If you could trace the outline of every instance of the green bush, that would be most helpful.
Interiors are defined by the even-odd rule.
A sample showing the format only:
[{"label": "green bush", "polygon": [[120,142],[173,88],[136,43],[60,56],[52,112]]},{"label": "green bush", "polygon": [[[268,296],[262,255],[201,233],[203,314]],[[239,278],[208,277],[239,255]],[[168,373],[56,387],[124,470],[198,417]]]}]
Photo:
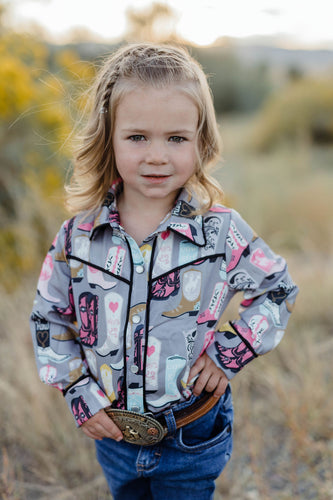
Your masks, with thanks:
[{"label": "green bush", "polygon": [[209,75],[209,81],[212,91],[214,99],[214,104],[217,114],[236,112],[248,112],[258,109],[269,93],[271,89],[268,67],[264,64],[260,64],[248,66],[242,63],[231,47],[222,47],[221,46],[200,48],[190,47],[190,51],[203,67],[205,73]]},{"label": "green bush", "polygon": [[252,135],[252,143],[257,150],[263,151],[268,150],[282,142],[306,141],[314,144],[333,143],[333,81],[328,79],[324,80],[306,78],[289,83],[285,89],[271,96],[266,102],[259,116]]}]

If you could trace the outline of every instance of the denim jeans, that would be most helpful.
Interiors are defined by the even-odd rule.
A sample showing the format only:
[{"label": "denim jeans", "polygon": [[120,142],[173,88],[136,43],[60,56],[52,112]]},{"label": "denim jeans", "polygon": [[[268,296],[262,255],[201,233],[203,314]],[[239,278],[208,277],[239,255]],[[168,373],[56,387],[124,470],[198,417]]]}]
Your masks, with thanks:
[{"label": "denim jeans", "polygon": [[[215,489],[215,481],[220,474],[230,458],[232,450],[232,433],[233,411],[230,385],[219,401],[206,415],[176,431],[173,428],[172,418],[168,418],[169,434],[158,444],[151,446],[139,446],[123,441],[119,442],[106,438],[96,442],[97,458],[103,470],[114,500],[211,500]],[[197,398],[192,397],[190,401],[173,407],[178,409],[190,404]]]}]

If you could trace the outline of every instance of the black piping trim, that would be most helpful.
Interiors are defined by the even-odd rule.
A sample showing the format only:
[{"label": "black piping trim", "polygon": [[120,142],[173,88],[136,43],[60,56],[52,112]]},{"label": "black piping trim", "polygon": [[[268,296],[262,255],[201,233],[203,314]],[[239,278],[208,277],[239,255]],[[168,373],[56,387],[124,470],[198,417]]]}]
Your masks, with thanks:
[{"label": "black piping trim", "polygon": [[131,300],[133,285],[133,278],[134,266],[133,257],[130,245],[126,237],[126,242],[129,252],[131,268],[130,280],[129,284],[128,303],[127,312],[123,334],[123,349],[124,371],[123,369],[124,377],[123,383],[124,391],[124,399],[125,409],[127,409],[127,398],[128,394],[127,389],[127,358],[126,354],[127,350],[127,329],[129,318],[131,306]]},{"label": "black piping trim", "polygon": [[91,230],[89,238],[91,242],[94,238],[95,238],[96,234],[101,228],[106,226],[110,226],[110,224],[109,222],[105,222],[98,225]]},{"label": "black piping trim", "polygon": [[255,351],[251,345],[238,331],[229,320],[229,324],[235,332],[242,340],[248,349],[252,352],[255,357],[257,357],[259,356]]},{"label": "black piping trim", "polygon": [[88,375],[82,375],[82,376],[78,378],[75,382],[72,383],[64,389],[62,391],[64,397],[67,393],[73,387],[82,380],[92,378]]},{"label": "black piping trim", "polygon": [[70,260],[74,260],[82,263],[89,266],[101,271],[117,279],[126,283],[126,284],[130,284],[132,282],[131,281],[119,275],[114,274],[100,266],[94,264],[90,262],[73,255],[66,255],[66,258]]},{"label": "black piping trim", "polygon": [[152,290],[151,292],[153,282],[152,277],[153,268],[154,264],[154,255],[156,247],[157,241],[157,237],[155,237],[152,247],[150,263],[148,281],[148,292],[146,309],[145,334],[144,356],[143,373],[143,394],[144,408],[147,412],[146,389],[146,368],[147,360],[148,338],[149,334],[150,312],[150,307],[152,295]]},{"label": "black piping trim", "polygon": [[185,263],[180,266],[173,268],[162,274],[157,276],[157,277],[152,278],[152,282],[153,282],[171,273],[186,267],[190,265],[193,265],[198,264],[208,259],[222,257],[226,257],[225,253],[220,253],[218,254],[214,254],[197,258],[195,260],[188,262]]},{"label": "black piping trim", "polygon": [[203,235],[204,243],[202,244],[198,243],[188,236],[184,234],[169,226],[168,225],[168,229],[174,233],[186,239],[192,243],[193,244],[201,248],[206,246],[207,243],[205,235],[203,228],[201,228]]}]

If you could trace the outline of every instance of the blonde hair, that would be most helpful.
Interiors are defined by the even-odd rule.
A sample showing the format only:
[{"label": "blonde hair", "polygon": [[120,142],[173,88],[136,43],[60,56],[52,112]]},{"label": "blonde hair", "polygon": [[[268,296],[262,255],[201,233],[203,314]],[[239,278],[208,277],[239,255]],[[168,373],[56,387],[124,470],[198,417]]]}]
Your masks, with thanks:
[{"label": "blonde hair", "polygon": [[220,153],[220,135],[217,126],[211,93],[206,77],[198,62],[193,59],[185,49],[169,45],[157,45],[149,43],[127,44],[108,57],[97,75],[91,94],[92,100],[90,112],[74,161],[74,168],[70,183],[66,186],[67,196],[67,208],[73,213],[96,210],[102,204],[111,185],[119,177],[112,146],[112,136],[117,107],[123,95],[133,88],[133,82],[157,88],[175,84],[194,100],[199,112],[197,147],[198,162],[195,173],[185,186],[190,195],[195,194],[202,202],[202,211],[210,208],[213,204],[222,200],[223,192],[217,181],[207,172],[218,160]]}]

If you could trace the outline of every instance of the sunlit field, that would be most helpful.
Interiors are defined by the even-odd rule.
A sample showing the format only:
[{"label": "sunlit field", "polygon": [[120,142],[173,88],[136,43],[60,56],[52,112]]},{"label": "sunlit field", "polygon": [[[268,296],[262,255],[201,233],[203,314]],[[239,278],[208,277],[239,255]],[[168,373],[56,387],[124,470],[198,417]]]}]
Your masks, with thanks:
[{"label": "sunlit field", "polygon": [[[313,147],[307,140],[290,143],[283,143],[267,153],[256,153],[252,146],[256,125],[256,115],[221,117],[221,129],[224,145],[224,161],[214,173],[224,186],[227,204],[236,208],[273,249],[288,260],[290,272],[301,289],[286,335],[274,352],[251,363],[232,382],[235,409],[234,452],[231,460],[217,483],[216,500],[328,500],[333,498],[333,383],[331,363],[333,344],[332,296],[333,292],[333,201],[333,147]],[[60,393],[42,384],[37,376],[28,326],[28,319],[35,291],[37,274],[24,280],[11,294],[3,289],[0,306],[1,322],[0,404],[2,464],[0,491],[2,500],[39,500],[105,500],[111,498],[94,455],[94,443],[77,430]],[[237,304],[231,304],[227,315],[231,320],[237,313]]]},{"label": "sunlit field", "polygon": [[250,144],[257,120],[249,118],[221,121],[225,145],[225,165],[217,174],[224,185],[231,202],[276,251],[287,258],[291,273],[301,290],[285,338],[275,351],[251,364],[232,383],[235,408],[235,447],[232,459],[219,481],[217,498],[250,500],[255,499],[319,499],[328,500],[333,498],[333,403],[331,395],[333,387],[331,363],[333,348],[332,333],[331,300],[333,289],[333,230],[332,226],[333,148],[312,147],[306,142],[283,144],[269,154],[258,155],[251,153]]}]

